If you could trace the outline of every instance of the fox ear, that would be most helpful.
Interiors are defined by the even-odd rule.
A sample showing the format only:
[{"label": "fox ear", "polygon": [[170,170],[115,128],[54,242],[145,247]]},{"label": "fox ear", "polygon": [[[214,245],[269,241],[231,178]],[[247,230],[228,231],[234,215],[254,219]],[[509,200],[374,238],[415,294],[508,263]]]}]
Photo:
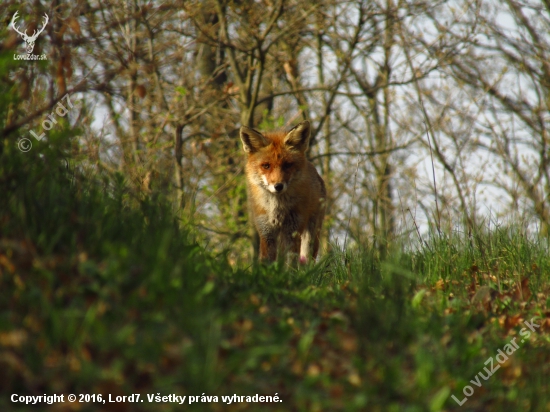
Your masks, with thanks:
[{"label": "fox ear", "polygon": [[305,151],[309,148],[310,132],[310,124],[307,120],[300,123],[292,129],[288,133],[285,137],[284,141],[286,145],[301,151]]},{"label": "fox ear", "polygon": [[256,152],[262,148],[268,146],[269,142],[262,134],[255,130],[246,126],[242,126],[240,130],[240,137],[243,144],[243,148],[245,152],[250,153]]}]

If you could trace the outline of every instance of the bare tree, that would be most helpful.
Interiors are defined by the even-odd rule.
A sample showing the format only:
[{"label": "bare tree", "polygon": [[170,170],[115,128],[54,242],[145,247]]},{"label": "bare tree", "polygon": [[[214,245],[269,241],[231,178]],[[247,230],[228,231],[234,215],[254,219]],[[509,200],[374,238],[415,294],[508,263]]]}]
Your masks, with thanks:
[{"label": "bare tree", "polygon": [[[71,137],[71,150],[83,168],[95,174],[122,175],[131,189],[128,201],[163,199],[172,202],[182,220],[201,239],[236,261],[250,258],[248,246],[254,235],[247,226],[246,196],[242,168],[244,160],[237,133],[241,124],[261,129],[286,128],[307,117],[313,125],[310,157],[322,173],[328,189],[324,249],[342,239],[375,245],[382,258],[399,235],[432,226],[443,232],[459,226],[471,231],[481,225],[488,213],[500,218],[514,216],[548,234],[550,181],[548,145],[550,15],[545,3],[518,0],[439,2],[362,1],[260,0],[134,1],[95,1],[20,7],[17,22],[19,32],[39,30],[46,12],[50,17],[33,50],[47,53],[50,59],[40,65],[11,63],[3,79],[18,85],[0,135],[5,139],[37,127],[65,93],[77,95],[83,103],[72,119],[82,132]],[[16,51],[24,40],[11,28],[2,48]]]}]

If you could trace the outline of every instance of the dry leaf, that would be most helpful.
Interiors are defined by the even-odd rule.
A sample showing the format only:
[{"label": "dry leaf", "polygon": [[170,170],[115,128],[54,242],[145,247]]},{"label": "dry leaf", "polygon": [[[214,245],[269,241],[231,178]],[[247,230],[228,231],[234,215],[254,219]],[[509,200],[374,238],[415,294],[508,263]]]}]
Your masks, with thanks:
[{"label": "dry leaf", "polygon": [[434,287],[435,290],[443,290],[445,286],[445,282],[441,279],[439,279],[436,283]]},{"label": "dry leaf", "polygon": [[81,35],[81,31],[80,26],[77,19],[73,17],[69,17],[66,22],[67,24],[75,34],[80,35]]},{"label": "dry leaf", "polygon": [[528,286],[529,281],[528,277],[524,277],[519,284],[516,285],[511,294],[512,298],[517,301],[522,301],[527,300],[531,297],[531,292]]},{"label": "dry leaf", "polygon": [[15,330],[0,333],[0,346],[12,347],[16,348],[22,346],[26,341],[28,336],[27,332],[23,329]]},{"label": "dry leaf", "polygon": [[498,295],[498,291],[488,286],[481,286],[477,291],[473,297],[472,296],[471,303],[474,305],[480,305],[484,307],[487,311],[489,306],[490,308],[491,303],[496,297]]},{"label": "dry leaf", "polygon": [[353,372],[348,376],[348,380],[350,384],[357,387],[361,385],[361,379],[357,372]]},{"label": "dry leaf", "polygon": [[138,85],[136,88],[136,93],[142,100],[146,95],[146,88],[142,85]]},{"label": "dry leaf", "polygon": [[314,363],[313,363],[308,366],[307,373],[308,376],[316,377],[317,376],[321,373],[321,369],[320,366]]}]

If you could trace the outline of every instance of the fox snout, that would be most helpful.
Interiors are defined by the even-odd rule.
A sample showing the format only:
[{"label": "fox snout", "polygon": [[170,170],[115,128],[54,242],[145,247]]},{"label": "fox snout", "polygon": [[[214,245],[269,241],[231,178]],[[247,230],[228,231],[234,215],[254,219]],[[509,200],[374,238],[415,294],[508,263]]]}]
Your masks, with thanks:
[{"label": "fox snout", "polygon": [[268,182],[267,178],[264,177],[264,184],[268,191],[275,194],[282,193],[286,190],[288,186],[286,182],[279,181],[279,182],[272,183]]},{"label": "fox snout", "polygon": [[287,183],[283,182],[276,182],[278,183],[271,184],[267,186],[268,190],[272,193],[279,194],[285,192],[288,186]]}]

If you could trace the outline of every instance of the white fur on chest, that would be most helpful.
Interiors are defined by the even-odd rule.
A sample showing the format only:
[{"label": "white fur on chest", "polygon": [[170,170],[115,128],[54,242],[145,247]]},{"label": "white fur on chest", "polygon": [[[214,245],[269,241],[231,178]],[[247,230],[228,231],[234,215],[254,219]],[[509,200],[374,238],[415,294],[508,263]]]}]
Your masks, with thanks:
[{"label": "white fur on chest", "polygon": [[257,206],[265,212],[259,215],[255,216],[256,225],[259,231],[264,234],[276,232],[282,229],[285,224],[288,224],[288,220],[296,201],[288,192],[277,194],[270,193],[266,188],[259,185],[264,192],[263,195],[256,198]]},{"label": "white fur on chest", "polygon": [[262,208],[266,211],[266,215],[263,216],[269,226],[281,227],[284,222],[285,218],[289,214],[292,204],[291,200],[286,193],[277,195],[267,192],[266,195],[262,199],[261,204]]}]

